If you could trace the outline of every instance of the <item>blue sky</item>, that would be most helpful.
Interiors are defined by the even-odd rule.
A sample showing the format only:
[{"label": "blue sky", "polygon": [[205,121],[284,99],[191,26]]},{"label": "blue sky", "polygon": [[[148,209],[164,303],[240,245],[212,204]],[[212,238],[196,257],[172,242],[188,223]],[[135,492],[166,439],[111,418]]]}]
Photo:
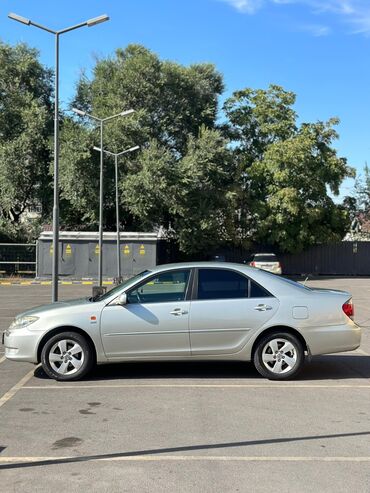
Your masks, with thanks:
[{"label": "blue sky", "polygon": [[[95,56],[104,56],[129,43],[141,43],[159,54],[161,58],[174,60],[184,64],[206,61],[213,62],[224,75],[227,95],[233,91],[245,87],[265,88],[270,83],[277,83],[298,94],[296,108],[302,121],[324,120],[336,115],[341,119],[340,138],[336,145],[341,155],[347,157],[350,164],[360,170],[370,157],[370,0],[103,0],[0,0],[0,36],[3,41],[13,43],[24,41],[40,50],[42,61],[53,67],[53,36],[7,19],[7,12],[12,11],[53,28],[60,29],[106,12],[112,19],[107,23],[65,34],[61,40],[61,97],[65,104],[70,99],[81,70],[93,67]],[[348,180],[342,188],[342,195],[351,193],[352,181]]]}]

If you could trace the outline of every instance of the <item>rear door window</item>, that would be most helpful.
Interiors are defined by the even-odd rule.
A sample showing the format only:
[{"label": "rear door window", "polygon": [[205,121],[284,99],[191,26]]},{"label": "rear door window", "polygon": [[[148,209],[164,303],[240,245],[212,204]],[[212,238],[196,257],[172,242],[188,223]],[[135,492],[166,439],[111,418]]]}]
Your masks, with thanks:
[{"label": "rear door window", "polygon": [[198,269],[198,299],[201,300],[227,299],[244,298],[248,298],[248,278],[234,271],[223,269]]}]

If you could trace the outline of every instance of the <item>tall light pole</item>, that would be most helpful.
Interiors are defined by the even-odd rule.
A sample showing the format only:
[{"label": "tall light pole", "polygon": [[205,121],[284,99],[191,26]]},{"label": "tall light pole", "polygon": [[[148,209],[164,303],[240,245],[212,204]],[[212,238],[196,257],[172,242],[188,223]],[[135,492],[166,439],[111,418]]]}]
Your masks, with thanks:
[{"label": "tall light pole", "polygon": [[110,19],[107,15],[102,15],[73,26],[57,31],[51,29],[14,13],[9,13],[8,16],[11,19],[27,25],[36,27],[54,35],[55,37],[55,89],[54,116],[54,191],[53,214],[53,245],[52,268],[52,302],[58,301],[58,266],[59,234],[59,39],[60,35],[85,26],[91,27]]},{"label": "tall light pole", "polygon": [[134,113],[135,110],[131,109],[122,112],[105,118],[99,118],[84,111],[72,107],[72,111],[81,116],[86,117],[99,122],[100,128],[100,183],[99,206],[99,251],[98,274],[98,283],[99,287],[102,287],[103,277],[103,257],[102,253],[103,247],[103,199],[104,187],[103,180],[104,176],[103,171],[103,158],[104,154],[103,139],[103,128],[105,123],[121,116],[125,116]]},{"label": "tall light pole", "polygon": [[[118,174],[118,158],[123,155],[139,150],[140,146],[135,146],[118,153],[114,153],[106,150],[103,150],[107,155],[114,156],[115,160],[115,183],[116,205],[116,226],[117,238],[116,242],[117,256],[117,285],[122,281],[121,274],[121,268],[120,245],[120,225],[119,202]],[[101,152],[102,149],[94,146],[94,150]]]}]

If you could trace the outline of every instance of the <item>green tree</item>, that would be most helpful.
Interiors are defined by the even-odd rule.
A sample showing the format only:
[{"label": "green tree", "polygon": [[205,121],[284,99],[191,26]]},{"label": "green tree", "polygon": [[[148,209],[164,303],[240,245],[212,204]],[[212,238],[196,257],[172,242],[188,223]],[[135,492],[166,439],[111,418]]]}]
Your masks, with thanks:
[{"label": "green tree", "polygon": [[370,171],[369,167],[366,162],[363,171],[363,175],[359,175],[355,183],[355,192],[356,206],[357,212],[362,212],[366,215],[370,215]]},{"label": "green tree", "polygon": [[338,195],[340,182],[352,173],[345,160],[336,156],[336,152],[331,146],[332,140],[338,136],[332,126],[337,121],[330,121],[326,123],[304,124],[293,138],[272,144],[266,152],[263,159],[254,163],[250,169],[252,196],[254,200],[254,210],[257,215],[256,230],[256,240],[277,246],[286,251],[297,251],[314,244],[341,240],[349,227],[349,218],[342,206],[336,205],[328,194],[328,188],[334,194]]},{"label": "green tree", "polygon": [[[106,149],[116,153],[134,144],[142,146],[140,152],[120,159],[120,185],[122,202],[125,208],[122,215],[125,227],[140,230],[162,226],[169,230],[175,228],[175,217],[181,217],[174,202],[178,190],[183,186],[182,173],[183,160],[189,152],[193,152],[193,144],[200,138],[200,128],[215,130],[218,111],[218,99],[223,90],[222,77],[211,64],[198,64],[187,67],[171,62],[163,61],[145,47],[130,44],[125,50],[118,49],[113,57],[97,60],[91,81],[84,76],[79,82],[73,105],[103,118],[128,108],[135,108],[133,116],[118,119],[106,125],[104,141]],[[79,130],[74,122],[66,121],[64,126],[61,162],[61,175],[63,204],[65,221],[69,226],[87,221],[92,228],[96,221],[96,200],[98,187],[97,174],[99,167],[98,156],[90,149],[99,142],[99,135],[91,122],[84,120]],[[105,158],[105,228],[114,228],[114,183],[112,162]],[[214,211],[208,210],[210,218]]]},{"label": "green tree", "polygon": [[173,214],[173,225],[181,250],[188,253],[210,253],[213,249],[232,241],[234,236],[234,193],[233,188],[235,177],[235,169],[231,154],[227,146],[227,142],[218,130],[201,127],[199,138],[189,137],[187,153],[179,163],[179,178],[177,183],[174,207],[170,210]]},{"label": "green tree", "polygon": [[339,192],[339,187],[344,178],[353,176],[354,172],[347,164],[346,159],[338,157],[332,143],[338,136],[335,127],[338,123],[338,119],[332,119],[327,122],[297,124],[297,116],[292,107],[295,101],[295,95],[277,86],[272,86],[267,90],[253,91],[249,89],[239,92],[225,103],[225,109],[231,124],[230,132],[235,138],[235,151],[239,173],[238,201],[240,238],[243,243],[251,238],[256,242],[277,247],[284,251],[296,251],[321,242],[340,240],[348,228],[349,218],[344,208],[334,203],[328,193],[328,189],[336,196]]},{"label": "green tree", "polygon": [[49,171],[50,151],[49,137],[52,131],[52,114],[51,110],[52,88],[52,73],[41,64],[38,59],[38,52],[23,44],[19,44],[13,47],[4,43],[0,43],[0,226],[7,235],[14,238],[24,233],[20,224],[22,215],[28,207],[41,204],[44,216],[48,215],[50,211],[50,196],[51,192]]}]

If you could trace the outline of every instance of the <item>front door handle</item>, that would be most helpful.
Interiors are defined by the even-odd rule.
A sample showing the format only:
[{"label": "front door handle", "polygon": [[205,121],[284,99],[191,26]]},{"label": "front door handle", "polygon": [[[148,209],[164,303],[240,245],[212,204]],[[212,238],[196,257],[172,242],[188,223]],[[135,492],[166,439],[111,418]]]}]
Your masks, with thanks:
[{"label": "front door handle", "polygon": [[272,307],[268,305],[264,304],[260,304],[253,308],[258,311],[265,311],[272,310]]},{"label": "front door handle", "polygon": [[180,309],[182,308],[175,308],[174,310],[170,312],[171,315],[178,316],[186,315],[188,312],[185,310]]}]

